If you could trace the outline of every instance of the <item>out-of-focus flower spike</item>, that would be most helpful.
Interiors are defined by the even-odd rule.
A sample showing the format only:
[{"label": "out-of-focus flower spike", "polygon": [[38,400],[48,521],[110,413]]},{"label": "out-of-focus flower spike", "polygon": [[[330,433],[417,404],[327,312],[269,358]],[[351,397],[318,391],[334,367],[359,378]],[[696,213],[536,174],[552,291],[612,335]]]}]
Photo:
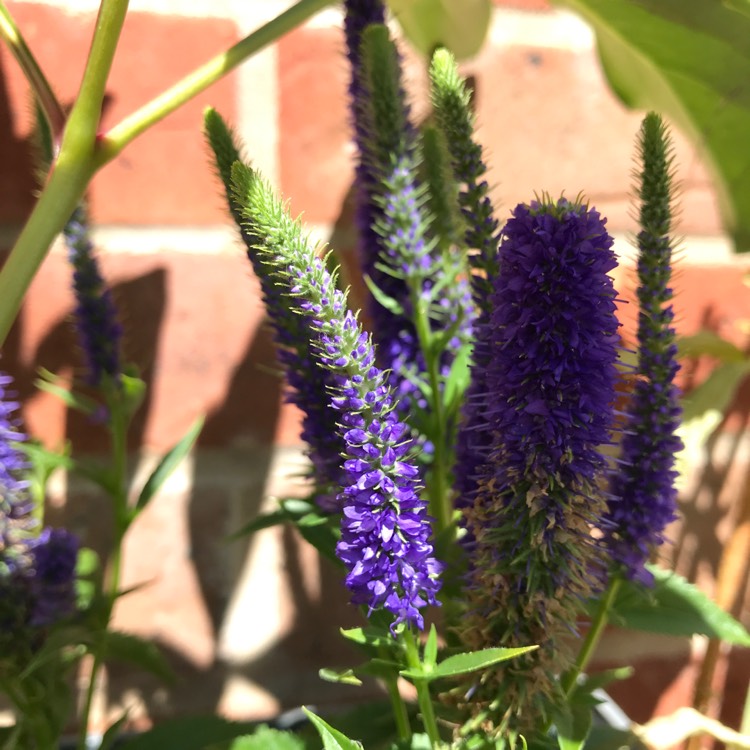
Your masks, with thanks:
[{"label": "out-of-focus flower spike", "polygon": [[444,134],[451,155],[454,177],[462,186],[459,195],[460,204],[465,220],[465,243],[470,250],[474,251],[470,256],[471,264],[482,274],[475,274],[472,280],[474,291],[475,302],[479,310],[486,310],[491,290],[490,279],[496,275],[498,268],[498,247],[500,228],[489,195],[489,186],[485,179],[487,168],[482,157],[482,147],[474,140],[475,118],[471,108],[471,97],[464,81],[459,74],[453,56],[446,49],[439,49],[434,53],[430,69],[432,101],[438,123]]},{"label": "out-of-focus flower spike", "polygon": [[76,307],[74,312],[79,339],[87,361],[87,382],[93,386],[100,386],[106,380],[118,386],[122,372],[121,351],[122,327],[118,320],[117,311],[110,290],[102,277],[89,234],[88,219],[84,206],[78,206],[62,231],[68,251],[68,257],[73,269],[73,284],[76,301]]},{"label": "out-of-focus flower spike", "polygon": [[566,642],[586,601],[601,581],[600,551],[590,532],[607,509],[602,486],[610,465],[599,448],[611,443],[619,342],[614,286],[609,273],[616,265],[612,242],[598,213],[582,204],[546,199],[517,207],[504,230],[500,253],[500,272],[494,279],[487,339],[490,346],[484,393],[477,396],[477,407],[485,412],[493,433],[485,464],[478,468],[478,491],[471,506],[464,509],[465,526],[472,539],[466,589],[468,612],[462,623],[461,638],[473,649],[500,643],[539,644],[540,648],[499,671],[486,673],[472,702],[476,711],[496,701],[504,713],[501,727],[524,732],[548,718],[558,698],[558,676],[571,665]]},{"label": "out-of-focus flower spike", "polygon": [[678,389],[674,381],[678,368],[670,282],[674,241],[672,237],[673,189],[672,144],[667,128],[658,114],[650,113],[643,119],[638,142],[639,162],[637,192],[639,201],[638,268],[638,288],[639,312],[637,338],[638,358],[635,386],[626,410],[627,418],[623,430],[621,458],[612,474],[610,507],[604,523],[605,541],[615,564],[630,578],[649,582],[651,577],[644,567],[652,553],[664,540],[665,527],[676,517],[677,501],[675,455],[683,446],[676,434],[681,418]]},{"label": "out-of-focus flower spike", "polygon": [[204,126],[208,140],[214,155],[217,171],[225,188],[228,205],[246,246],[248,257],[260,282],[267,311],[273,327],[278,359],[284,367],[287,381],[291,387],[288,399],[303,412],[302,437],[308,447],[308,455],[312,464],[316,489],[316,501],[323,511],[332,512],[340,510],[336,495],[341,473],[340,458],[343,447],[336,428],[337,413],[328,405],[328,395],[332,382],[330,375],[322,368],[317,366],[309,337],[309,323],[304,315],[296,314],[288,298],[283,295],[272,269],[262,264],[254,250],[259,241],[242,217],[242,209],[234,197],[232,183],[232,166],[242,158],[241,149],[233,132],[215,110],[210,109],[205,113]]},{"label": "out-of-focus flower spike", "polygon": [[422,152],[424,181],[427,186],[429,199],[428,204],[429,211],[433,219],[432,227],[438,242],[445,253],[453,250],[453,255],[457,260],[459,270],[465,274],[469,272],[465,264],[465,255],[462,251],[464,228],[463,219],[459,211],[459,190],[450,165],[450,157],[443,133],[433,125],[425,125],[422,129]]},{"label": "out-of-focus flower spike", "polygon": [[394,398],[383,371],[376,366],[372,342],[347,307],[346,297],[308,239],[265,183],[248,168],[238,163],[232,170],[235,194],[252,235],[259,239],[255,252],[283,289],[294,309],[307,319],[316,362],[335,378],[329,401],[338,414],[338,434],[344,444],[341,500],[343,505],[342,536],[336,551],[348,570],[346,581],[354,603],[365,605],[369,611],[384,609],[394,614],[393,628],[402,623],[422,629],[424,624],[421,609],[436,602],[441,566],[436,560],[429,540],[431,528],[425,507],[418,494],[419,472],[408,460],[408,428],[394,414]]}]

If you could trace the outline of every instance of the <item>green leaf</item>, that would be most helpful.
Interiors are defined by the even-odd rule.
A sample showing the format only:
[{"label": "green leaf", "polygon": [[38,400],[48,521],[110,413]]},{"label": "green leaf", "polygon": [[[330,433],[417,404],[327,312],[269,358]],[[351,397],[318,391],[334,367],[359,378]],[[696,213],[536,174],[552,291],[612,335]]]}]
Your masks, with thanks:
[{"label": "green leaf", "polygon": [[656,579],[652,589],[629,581],[622,581],[612,608],[612,621],[626,628],[675,636],[690,637],[697,634],[719,639],[729,644],[750,647],[750,633],[736,620],[680,575],[651,566],[647,567]]},{"label": "green leaf", "polygon": [[87,415],[92,415],[97,411],[99,407],[96,401],[86,396],[72,391],[62,378],[41,367],[39,370],[39,377],[35,382],[36,387],[40,390],[54,395],[62,401],[67,407],[83,413]]},{"label": "green leaf", "polygon": [[474,56],[480,49],[487,33],[491,16],[491,0],[388,0],[388,4],[411,44],[424,55],[431,56],[437,47],[445,47],[451,50],[457,58],[462,59]]},{"label": "green leaf", "polygon": [[733,236],[736,251],[750,251],[750,212],[744,209],[750,204],[750,150],[746,146],[747,134],[750,130],[750,96],[747,89],[750,76],[750,17],[721,3],[699,0],[554,0],[559,4],[579,12],[594,28],[603,67],[613,89],[629,107],[659,111],[681,128],[702,151],[715,178],[720,209],[726,228]]},{"label": "green leaf", "polygon": [[614,682],[630,678],[634,672],[633,667],[626,666],[603,671],[592,675],[586,675],[583,683],[576,686],[576,693],[584,692],[589,693],[604,687]]},{"label": "green leaf", "polygon": [[210,716],[194,716],[163,722],[146,732],[134,738],[124,741],[119,750],[163,750],[172,748],[182,750],[203,750],[213,744],[229,741],[253,731],[256,726],[251,722],[234,722],[212,715]]},{"label": "green leaf", "polygon": [[719,365],[715,368],[704,382],[683,398],[683,418],[686,422],[704,414],[710,410],[715,410],[722,414],[726,412],[730,405],[737,389],[750,372],[750,359],[740,362],[731,362]]},{"label": "green leaf", "polygon": [[293,733],[270,728],[266,725],[261,725],[252,734],[235,739],[230,746],[229,750],[305,750],[305,742]]},{"label": "green leaf", "polygon": [[[142,403],[145,397],[147,387],[145,382],[140,377],[123,373],[119,379],[119,392],[115,391],[116,397],[119,403],[124,409],[124,413],[128,420],[134,415]],[[110,404],[112,409],[116,408],[116,404]]]},{"label": "green leaf", "polygon": [[732,343],[710,330],[704,329],[690,336],[680,336],[677,341],[679,358],[696,358],[704,355],[713,357],[725,362],[743,363],[747,358],[744,352]]},{"label": "green leaf", "polygon": [[105,732],[99,745],[98,750],[110,750],[118,740],[120,731],[127,720],[129,715],[129,711],[125,710],[118,720],[109,726]]},{"label": "green leaf", "polygon": [[166,683],[173,683],[174,675],[169,665],[159,649],[154,643],[135,635],[117,631],[107,631],[103,634],[102,649],[102,654],[105,661],[113,660],[120,661],[136,665],[158,677]]},{"label": "green leaf", "polygon": [[589,734],[592,723],[592,712],[589,706],[577,704],[568,706],[569,712],[562,714],[558,713],[555,717],[555,724],[557,731],[557,737],[560,750],[581,750]]},{"label": "green leaf", "polygon": [[435,624],[433,623],[430,628],[429,634],[425,644],[424,651],[423,662],[426,667],[431,668],[436,666],[438,642]]},{"label": "green leaf", "polygon": [[166,480],[189,453],[199,435],[204,423],[204,418],[200,417],[194,423],[182,439],[165,454],[144,485],[138,498],[135,508],[136,512],[143,510]]},{"label": "green leaf", "polygon": [[359,627],[350,629],[339,629],[343,637],[361,646],[366,646],[376,651],[384,647],[389,648],[393,648],[394,644],[394,640],[389,632],[373,628],[363,628]]},{"label": "green leaf", "polygon": [[606,726],[600,726],[594,723],[585,744],[586,750],[624,750],[628,748],[632,748],[638,750],[645,750],[644,745],[634,733],[624,730],[616,729]]},{"label": "green leaf", "polygon": [[362,750],[362,745],[348,738],[342,733],[331,726],[322,719],[303,706],[303,710],[315,727],[319,734],[323,742],[324,750]]},{"label": "green leaf", "polygon": [[404,310],[401,304],[395,299],[389,296],[378,287],[368,274],[363,277],[368,289],[377,302],[383,307],[394,315],[399,316],[404,316]]},{"label": "green leaf", "polygon": [[319,675],[321,679],[328,682],[346,684],[357,686],[361,686],[362,682],[356,675],[352,669],[347,669],[343,671],[338,671],[328,668],[323,668],[319,670]]},{"label": "green leaf", "polygon": [[456,676],[476,671],[502,662],[531,651],[535,650],[538,646],[515,648],[490,648],[477,651],[452,655],[436,665],[432,671],[428,673],[411,669],[403,670],[399,673],[405,677],[412,679],[418,679],[430,681],[440,678]]}]

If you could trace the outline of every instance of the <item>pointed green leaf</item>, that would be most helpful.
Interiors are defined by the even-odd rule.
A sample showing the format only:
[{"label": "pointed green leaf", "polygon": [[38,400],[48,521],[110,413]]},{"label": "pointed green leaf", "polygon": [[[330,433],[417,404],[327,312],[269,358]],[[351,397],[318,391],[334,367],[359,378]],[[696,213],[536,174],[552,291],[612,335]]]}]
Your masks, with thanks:
[{"label": "pointed green leaf", "polygon": [[367,646],[373,649],[377,650],[384,647],[391,648],[394,646],[394,639],[388,632],[372,628],[363,628],[359,627],[350,629],[340,629],[341,634],[347,639],[362,646]]},{"label": "pointed green leaf", "polygon": [[615,92],[631,107],[661,112],[682,129],[702,151],[715,178],[720,208],[726,228],[733,235],[736,251],[750,251],[750,213],[745,209],[750,203],[750,149],[746,148],[747,134],[750,130],[750,100],[747,83],[750,78],[750,17],[721,3],[697,0],[554,0],[559,4],[579,12],[595,29],[602,65]]},{"label": "pointed green leaf", "polygon": [[347,669],[343,671],[339,671],[328,668],[323,668],[319,670],[319,677],[323,680],[328,682],[352,685],[357,686],[361,686],[362,682],[356,675],[352,669]]},{"label": "pointed green leaf", "polygon": [[747,359],[744,352],[731,342],[721,337],[713,331],[705,329],[689,336],[680,336],[677,341],[679,358],[696,358],[704,355],[713,357],[725,362],[743,362]]},{"label": "pointed green leaf", "polygon": [[434,622],[430,628],[429,634],[425,644],[423,661],[426,667],[430,668],[436,666],[438,645],[437,632]]},{"label": "pointed green leaf", "polygon": [[112,724],[106,730],[99,745],[98,750],[110,750],[115,744],[119,738],[120,731],[126,722],[129,716],[129,711],[125,710],[121,716]]},{"label": "pointed green leaf", "polygon": [[710,410],[715,410],[722,414],[726,412],[730,405],[738,388],[750,372],[750,359],[739,362],[728,362],[717,366],[711,373],[705,381],[683,398],[683,418],[686,422],[704,414]]},{"label": "pointed green leaf", "polygon": [[403,670],[399,673],[405,677],[412,679],[433,680],[440,678],[456,676],[469,673],[486,668],[534,650],[539,646],[530,646],[517,648],[492,648],[453,655],[438,663],[431,672],[427,673],[411,669]]},{"label": "pointed green leaf", "polygon": [[555,724],[557,731],[557,737],[560,750],[581,750],[589,734],[592,723],[592,712],[589,706],[574,704],[566,707],[568,710],[564,713],[558,713],[555,717]]},{"label": "pointed green leaf", "polygon": [[368,275],[364,275],[364,280],[368,289],[377,302],[388,311],[395,315],[400,316],[404,315],[404,310],[402,306],[399,302],[382,291]]},{"label": "pointed green leaf", "polygon": [[165,721],[159,724],[152,729],[134,738],[125,740],[120,747],[121,750],[163,750],[172,748],[182,750],[204,750],[214,744],[230,741],[235,738],[252,732],[256,728],[252,722],[233,722],[211,714],[211,716],[195,716]]},{"label": "pointed green leaf", "polygon": [[319,734],[323,742],[324,750],[362,750],[362,745],[358,742],[353,741],[337,730],[315,714],[303,706],[303,710],[315,727]]},{"label": "pointed green leaf", "polygon": [[750,635],[744,626],[723,610],[702,592],[680,575],[651,566],[647,567],[655,578],[655,585],[651,589],[629,581],[622,581],[612,608],[613,622],[630,629],[686,637],[698,634],[722,640],[730,644],[750,647]]},{"label": "pointed green leaf", "polygon": [[116,631],[107,631],[103,634],[102,651],[104,660],[121,661],[136,665],[160,678],[167,683],[174,682],[174,675],[169,665],[158,647],[152,642],[132,634]]},{"label": "pointed green leaf", "polygon": [[36,387],[40,390],[54,395],[62,401],[67,407],[83,413],[90,416],[94,414],[99,408],[98,404],[92,399],[79,393],[74,392],[66,385],[63,379],[48,371],[41,367],[39,373],[40,377],[35,382]]},{"label": "pointed green leaf", "polygon": [[615,668],[591,675],[586,675],[584,682],[576,686],[576,693],[583,692],[591,693],[593,691],[605,687],[613,682],[627,679],[631,677],[634,672],[632,667],[627,666],[625,667]]},{"label": "pointed green leaf", "polygon": [[188,454],[196,441],[204,424],[204,418],[200,417],[194,423],[183,438],[172,448],[166,453],[144,485],[138,498],[135,508],[136,512],[142,511],[167,479]]},{"label": "pointed green leaf", "polygon": [[305,743],[300,737],[290,732],[273,729],[265,725],[261,725],[252,734],[235,739],[228,750],[305,750]]}]

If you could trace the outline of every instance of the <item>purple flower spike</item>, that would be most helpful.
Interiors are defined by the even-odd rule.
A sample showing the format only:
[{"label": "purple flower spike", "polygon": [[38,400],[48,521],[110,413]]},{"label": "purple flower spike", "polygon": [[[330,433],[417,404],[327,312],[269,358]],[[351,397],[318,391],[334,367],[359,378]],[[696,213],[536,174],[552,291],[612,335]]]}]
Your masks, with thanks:
[{"label": "purple flower spike", "polygon": [[78,206],[63,232],[69,252],[69,259],[74,269],[73,283],[77,304],[75,310],[76,325],[87,362],[87,381],[94,386],[100,385],[106,377],[116,383],[121,373],[120,348],[122,328],[117,319],[117,314],[110,290],[105,285],[90,240],[85,211]]},{"label": "purple flower spike", "polygon": [[394,396],[386,381],[386,374],[376,366],[373,344],[347,306],[346,297],[301,230],[274,196],[270,188],[248,168],[236,163],[232,173],[237,200],[257,241],[257,256],[288,297],[292,309],[306,319],[318,366],[334,377],[329,403],[338,413],[337,433],[344,443],[341,499],[343,512],[337,554],[347,568],[346,583],[354,603],[365,605],[370,613],[383,608],[394,615],[392,630],[401,623],[419,628],[425,626],[420,610],[428,604],[436,604],[441,564],[436,561],[430,541],[431,527],[424,502],[419,498],[419,472],[408,458],[410,442],[407,428],[394,414]]},{"label": "purple flower spike", "polygon": [[523,732],[532,728],[527,722],[547,718],[556,700],[557,676],[569,666],[570,657],[564,644],[593,588],[598,586],[599,549],[589,533],[607,508],[601,486],[609,466],[599,447],[611,443],[619,340],[614,288],[609,273],[616,265],[612,242],[597,211],[562,199],[518,206],[505,227],[500,250],[500,271],[493,281],[489,330],[481,332],[488,344],[489,359],[485,373],[486,393],[478,395],[478,406],[492,429],[485,462],[477,468],[477,491],[471,506],[464,510],[465,525],[472,540],[466,593],[469,607],[462,638],[474,649],[499,644],[540,644],[540,648],[498,672],[488,672],[477,692],[476,710],[497,700],[504,709],[501,726]]},{"label": "purple flower spike", "polygon": [[676,434],[681,418],[678,389],[673,381],[678,370],[670,281],[673,242],[670,236],[672,218],[671,191],[672,179],[670,139],[659,116],[652,113],[644,118],[639,141],[642,169],[639,174],[640,216],[641,231],[638,236],[639,319],[637,336],[638,346],[637,381],[627,410],[628,416],[623,432],[621,459],[617,470],[612,474],[610,509],[605,519],[605,540],[614,561],[630,578],[650,583],[653,577],[644,567],[654,549],[664,541],[664,529],[676,516],[677,501],[675,455],[683,446]]},{"label": "purple flower spike", "polygon": [[76,564],[79,548],[79,542],[76,536],[64,529],[53,529],[48,527],[43,530],[39,537],[30,542],[31,563],[32,577],[30,582],[32,594],[32,606],[29,625],[36,627],[48,626],[70,616],[75,611],[75,578]]}]

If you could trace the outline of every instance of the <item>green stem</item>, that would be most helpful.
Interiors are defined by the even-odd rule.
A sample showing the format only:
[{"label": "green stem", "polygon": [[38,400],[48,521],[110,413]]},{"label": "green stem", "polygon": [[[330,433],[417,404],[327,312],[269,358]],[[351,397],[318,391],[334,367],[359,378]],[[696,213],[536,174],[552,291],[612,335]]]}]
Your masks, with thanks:
[{"label": "green stem", "polygon": [[4,1],[0,0],[0,35],[5,41],[8,47],[21,68],[31,88],[34,93],[54,135],[58,136],[62,133],[65,123],[65,114],[40,66],[27,45],[23,36],[6,6]]},{"label": "green stem", "polygon": [[[127,477],[127,421],[124,414],[124,407],[115,401],[119,394],[114,394],[114,398],[109,400],[111,419],[109,427],[112,449],[112,462],[116,491],[112,498],[114,519],[114,540],[107,567],[107,580],[105,584],[106,601],[102,624],[102,633],[107,631],[119,590],[122,565],[123,541],[131,521],[128,506]],[[93,653],[93,660],[79,727],[79,750],[86,750],[89,720],[99,673],[103,664],[102,642],[97,640]]]},{"label": "green stem", "polygon": [[437,433],[433,442],[434,451],[430,482],[428,490],[430,498],[429,507],[430,514],[435,518],[434,536],[439,536],[451,525],[452,517],[447,478],[449,470],[447,463],[446,449],[448,442],[446,413],[444,408],[438,357],[431,350],[433,337],[427,309],[421,297],[421,281],[413,280],[410,288],[412,305],[415,311],[414,322],[421,349],[425,358],[432,397],[431,409],[437,424]]},{"label": "green stem", "polygon": [[125,146],[150,127],[161,120],[223,77],[250,56],[273,42],[330,4],[335,0],[300,0],[297,4],[249,35],[227,50],[212,59],[113,127],[103,139],[97,158],[97,166],[101,166],[117,156]]},{"label": "green stem", "polygon": [[50,178],[0,274],[0,347],[5,340],[25,293],[55,237],[62,229],[82,197],[95,169],[93,160],[104,92],[119,36],[127,10],[127,0],[102,0],[90,51],[78,96],[64,131],[59,157],[52,170]]},{"label": "green stem", "polygon": [[120,34],[128,10],[128,0],[102,0],[87,61],[78,95],[70,115],[62,142],[61,153],[68,151],[74,159],[84,163],[91,159],[96,145],[96,137],[100,126],[101,110],[107,82],[116,50]]},{"label": "green stem", "polygon": [[577,683],[578,677],[584,672],[594,653],[608,622],[610,608],[614,601],[621,582],[620,578],[614,576],[610,581],[609,586],[601,600],[598,608],[579,653],[574,666],[563,676],[561,684],[566,697],[570,697]]},{"label": "green stem", "polygon": [[[438,748],[441,741],[427,680],[413,679],[416,690],[423,725],[428,735],[432,748]],[[404,630],[403,639],[406,650],[407,663],[410,668],[416,670],[421,670],[422,666],[415,636],[411,630]]]},{"label": "green stem", "polygon": [[401,696],[398,688],[397,679],[393,678],[385,681],[387,691],[390,699],[394,717],[396,723],[399,739],[406,740],[410,739],[412,734],[406,706]]},{"label": "green stem", "polygon": [[0,273],[0,347],[5,340],[25,294],[54,239],[67,222],[82,196],[93,172],[84,165],[71,162],[62,155],[24,228]]}]

